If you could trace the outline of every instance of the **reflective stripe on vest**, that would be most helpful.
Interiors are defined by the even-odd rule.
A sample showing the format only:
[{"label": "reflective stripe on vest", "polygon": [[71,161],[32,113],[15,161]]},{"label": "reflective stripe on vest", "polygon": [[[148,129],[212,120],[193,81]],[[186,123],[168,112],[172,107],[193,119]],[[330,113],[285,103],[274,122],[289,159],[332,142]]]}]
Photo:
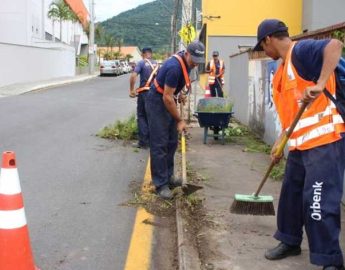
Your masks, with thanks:
[{"label": "reflective stripe on vest", "polygon": [[[183,59],[178,55],[176,54],[172,56],[175,57],[179,62],[182,69],[183,74],[185,82],[186,87],[190,92],[191,86],[190,79],[189,78],[187,69],[185,63],[184,64]],[[156,88],[157,92],[158,92],[162,94],[164,93],[164,89],[159,85],[156,79],[154,80],[154,84]]]},{"label": "reflective stripe on vest", "polygon": [[[324,95],[320,95],[303,114],[292,134],[288,142],[289,150],[299,149],[300,150],[305,150],[336,141],[341,138],[340,133],[345,131],[345,127],[344,122],[332,102]],[[291,54],[295,41],[290,48],[286,57],[285,65],[281,65],[274,76],[273,82],[274,92],[273,96],[281,122],[283,129],[286,131],[291,124],[299,108],[298,102],[302,98],[304,90],[309,86],[315,85],[315,83],[305,80],[299,76],[291,60]],[[326,88],[334,95],[335,93],[335,78],[333,73],[327,81]]]},{"label": "reflective stripe on vest", "polygon": [[223,60],[219,60],[220,65],[219,70],[219,74],[217,77],[216,72],[216,66],[213,59],[210,62],[210,73],[208,78],[208,82],[211,86],[212,85],[215,83],[216,77],[221,79],[221,84],[224,84],[224,76],[223,74],[224,62]]}]

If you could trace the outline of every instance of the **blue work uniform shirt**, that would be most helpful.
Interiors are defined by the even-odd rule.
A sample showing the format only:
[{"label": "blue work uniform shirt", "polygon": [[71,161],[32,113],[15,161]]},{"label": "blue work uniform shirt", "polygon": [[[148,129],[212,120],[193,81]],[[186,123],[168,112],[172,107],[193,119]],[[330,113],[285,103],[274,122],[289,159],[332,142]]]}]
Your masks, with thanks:
[{"label": "blue work uniform shirt", "polygon": [[312,81],[316,82],[320,75],[323,63],[323,54],[325,46],[330,42],[330,39],[318,40],[309,39],[303,40],[297,42],[294,47],[292,53],[292,62],[298,74],[304,79],[308,81]]},{"label": "blue work uniform shirt", "polygon": [[138,62],[134,70],[134,72],[140,75],[140,83],[139,87],[144,87],[152,72],[152,68],[150,64],[146,61],[150,61],[153,66],[155,67],[157,64],[158,63],[154,60],[150,59],[145,60],[143,59]]},{"label": "blue work uniform shirt", "polygon": [[[168,85],[167,86],[172,88],[176,88],[174,95],[177,95],[184,87],[186,83],[184,78],[182,69],[180,64],[178,60],[174,57],[171,57],[167,60],[166,60],[160,68],[158,73],[156,77],[157,83],[158,83],[160,87],[164,89],[164,85]],[[180,51],[182,52],[177,53],[183,60],[186,66],[188,75],[191,69],[188,66],[183,56],[184,55],[184,51]],[[151,87],[155,88],[154,84],[153,83]]]}]

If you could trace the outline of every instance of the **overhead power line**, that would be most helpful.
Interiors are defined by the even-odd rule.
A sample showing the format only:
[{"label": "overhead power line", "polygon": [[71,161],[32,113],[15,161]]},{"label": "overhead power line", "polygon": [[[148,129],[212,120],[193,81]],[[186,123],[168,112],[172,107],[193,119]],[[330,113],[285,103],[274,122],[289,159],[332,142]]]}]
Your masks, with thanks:
[{"label": "overhead power line", "polygon": [[172,8],[169,8],[166,4],[161,1],[163,0],[157,0],[165,9],[168,13],[170,16],[172,14],[171,9]]}]

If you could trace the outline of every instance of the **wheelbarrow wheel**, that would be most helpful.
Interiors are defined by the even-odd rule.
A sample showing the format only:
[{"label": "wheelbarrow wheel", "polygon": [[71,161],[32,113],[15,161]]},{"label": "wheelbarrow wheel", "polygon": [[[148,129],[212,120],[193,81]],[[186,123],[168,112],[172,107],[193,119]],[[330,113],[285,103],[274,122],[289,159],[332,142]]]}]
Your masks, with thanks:
[{"label": "wheelbarrow wheel", "polygon": [[204,139],[203,143],[206,144],[207,144],[208,129],[208,127],[204,127]]},{"label": "wheelbarrow wheel", "polygon": [[214,136],[214,140],[218,140],[219,138],[218,139],[219,133],[219,129],[220,131],[219,127],[214,127],[213,130]]}]

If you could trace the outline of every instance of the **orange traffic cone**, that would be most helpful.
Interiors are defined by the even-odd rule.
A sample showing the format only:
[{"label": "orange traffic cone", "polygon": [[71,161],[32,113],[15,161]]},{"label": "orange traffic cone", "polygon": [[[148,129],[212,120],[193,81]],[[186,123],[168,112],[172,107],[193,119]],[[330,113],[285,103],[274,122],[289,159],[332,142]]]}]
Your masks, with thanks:
[{"label": "orange traffic cone", "polygon": [[205,89],[205,91],[204,98],[208,98],[211,97],[211,93],[210,89],[209,84],[206,84]]},{"label": "orange traffic cone", "polygon": [[39,270],[34,264],[31,248],[22,195],[18,174],[16,166],[15,153],[13,152],[5,152],[4,151],[0,176],[0,270]]}]

